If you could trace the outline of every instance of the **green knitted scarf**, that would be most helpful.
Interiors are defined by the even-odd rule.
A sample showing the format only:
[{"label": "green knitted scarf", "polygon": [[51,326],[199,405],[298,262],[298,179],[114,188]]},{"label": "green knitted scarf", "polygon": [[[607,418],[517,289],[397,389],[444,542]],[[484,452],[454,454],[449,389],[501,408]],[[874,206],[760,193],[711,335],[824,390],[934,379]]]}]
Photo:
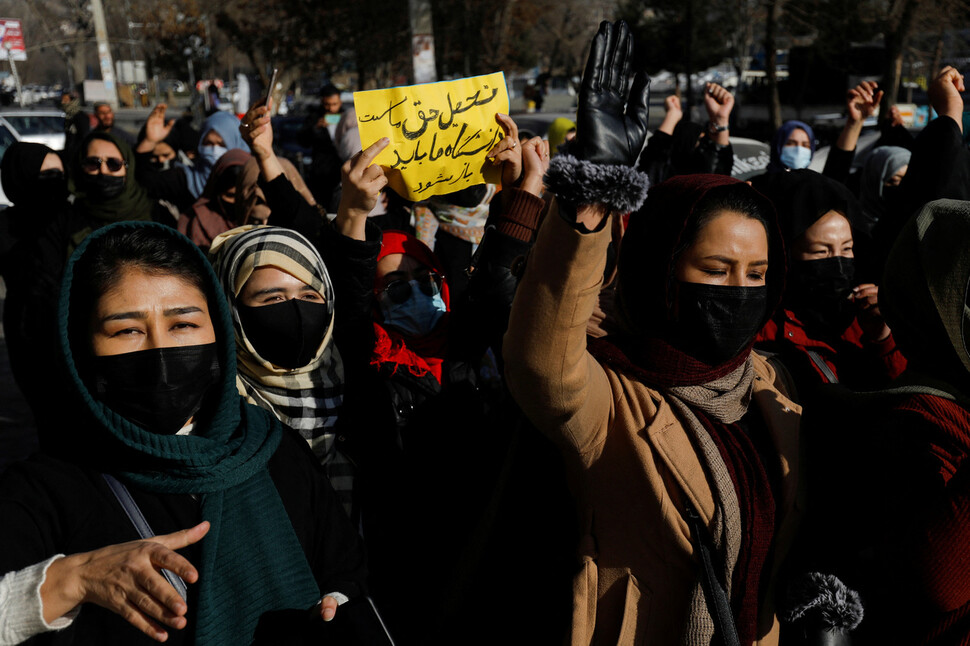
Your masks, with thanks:
[{"label": "green knitted scarf", "polygon": [[123,222],[96,230],[77,249],[66,268],[59,307],[60,342],[72,381],[81,399],[106,434],[118,447],[141,456],[148,467],[132,470],[129,462],[114,464],[114,474],[133,487],[150,492],[200,495],[202,516],[212,527],[202,541],[196,601],[195,642],[198,646],[250,644],[258,619],[265,611],[309,607],[318,601],[321,595],[300,544],[266,466],[281,440],[282,426],[269,412],[247,404],[237,395],[234,335],[226,298],[219,291],[218,280],[206,261],[210,291],[209,307],[216,333],[222,380],[207,396],[205,407],[214,412],[200,417],[193,435],[156,435],[131,423],[93,398],[79,375],[69,337],[73,269],[93,241],[118,228],[155,227],[171,235],[173,244],[187,245],[201,255],[201,251],[175,230],[158,224]]}]

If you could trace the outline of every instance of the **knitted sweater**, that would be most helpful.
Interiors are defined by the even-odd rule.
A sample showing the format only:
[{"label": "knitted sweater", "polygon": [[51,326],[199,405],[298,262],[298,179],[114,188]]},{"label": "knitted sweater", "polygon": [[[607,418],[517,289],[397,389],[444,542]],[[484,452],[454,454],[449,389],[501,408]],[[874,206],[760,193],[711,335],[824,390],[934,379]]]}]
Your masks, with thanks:
[{"label": "knitted sweater", "polygon": [[911,590],[915,597],[914,607],[919,614],[914,624],[919,627],[918,644],[970,644],[970,504],[970,411],[951,401],[928,395],[917,395],[898,405],[894,410],[893,423],[921,445],[912,461],[926,466],[921,472],[926,482],[919,488],[926,496],[923,506],[926,512],[913,521],[921,524],[914,534]]}]

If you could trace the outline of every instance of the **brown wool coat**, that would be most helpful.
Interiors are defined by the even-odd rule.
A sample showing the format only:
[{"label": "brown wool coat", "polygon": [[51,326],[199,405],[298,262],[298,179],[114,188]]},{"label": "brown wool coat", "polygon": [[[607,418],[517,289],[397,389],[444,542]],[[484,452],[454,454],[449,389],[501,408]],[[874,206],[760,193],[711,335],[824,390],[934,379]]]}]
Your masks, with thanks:
[{"label": "brown wool coat", "polygon": [[[685,429],[661,394],[632,378],[599,364],[586,350],[586,324],[598,298],[611,227],[585,235],[562,221],[554,204],[540,232],[514,302],[504,349],[508,386],[530,420],[563,448],[583,519],[582,568],[575,579],[572,644],[664,645],[680,643],[692,592],[700,575],[683,509],[688,499],[709,526],[716,505],[704,469]],[[775,388],[775,372],[760,356],[753,356],[756,376],[752,403],[764,417],[777,452],[783,478],[774,563],[768,563],[773,575],[792,541],[795,522],[802,504],[797,493],[800,408]],[[778,624],[770,597],[760,612],[758,644],[777,644]]]}]

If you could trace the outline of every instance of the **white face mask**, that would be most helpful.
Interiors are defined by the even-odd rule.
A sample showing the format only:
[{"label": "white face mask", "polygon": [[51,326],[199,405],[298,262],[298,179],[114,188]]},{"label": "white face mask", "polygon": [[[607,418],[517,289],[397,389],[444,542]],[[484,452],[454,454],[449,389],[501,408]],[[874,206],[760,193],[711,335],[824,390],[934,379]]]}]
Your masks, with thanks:
[{"label": "white face mask", "polygon": [[781,151],[780,158],[781,162],[787,167],[793,170],[796,170],[808,168],[812,158],[812,149],[797,145],[789,145],[783,147]]},{"label": "white face mask", "polygon": [[214,145],[206,145],[201,148],[201,154],[202,156],[210,166],[214,166],[217,161],[226,153],[228,152],[228,149],[222,146]]}]

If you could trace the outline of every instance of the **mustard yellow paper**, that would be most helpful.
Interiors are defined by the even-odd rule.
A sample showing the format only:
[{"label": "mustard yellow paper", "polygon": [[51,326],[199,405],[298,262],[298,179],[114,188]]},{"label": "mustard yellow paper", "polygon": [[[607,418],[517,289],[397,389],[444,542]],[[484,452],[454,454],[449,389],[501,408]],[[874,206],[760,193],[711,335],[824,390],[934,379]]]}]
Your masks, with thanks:
[{"label": "mustard yellow paper", "polygon": [[385,168],[391,188],[408,199],[418,201],[485,182],[496,183],[500,182],[500,170],[486,159],[486,153],[505,135],[495,119],[496,113],[508,113],[509,103],[504,74],[500,72],[466,79],[354,93],[354,100],[362,145],[364,149],[383,137],[389,137],[390,143],[374,161]]}]

